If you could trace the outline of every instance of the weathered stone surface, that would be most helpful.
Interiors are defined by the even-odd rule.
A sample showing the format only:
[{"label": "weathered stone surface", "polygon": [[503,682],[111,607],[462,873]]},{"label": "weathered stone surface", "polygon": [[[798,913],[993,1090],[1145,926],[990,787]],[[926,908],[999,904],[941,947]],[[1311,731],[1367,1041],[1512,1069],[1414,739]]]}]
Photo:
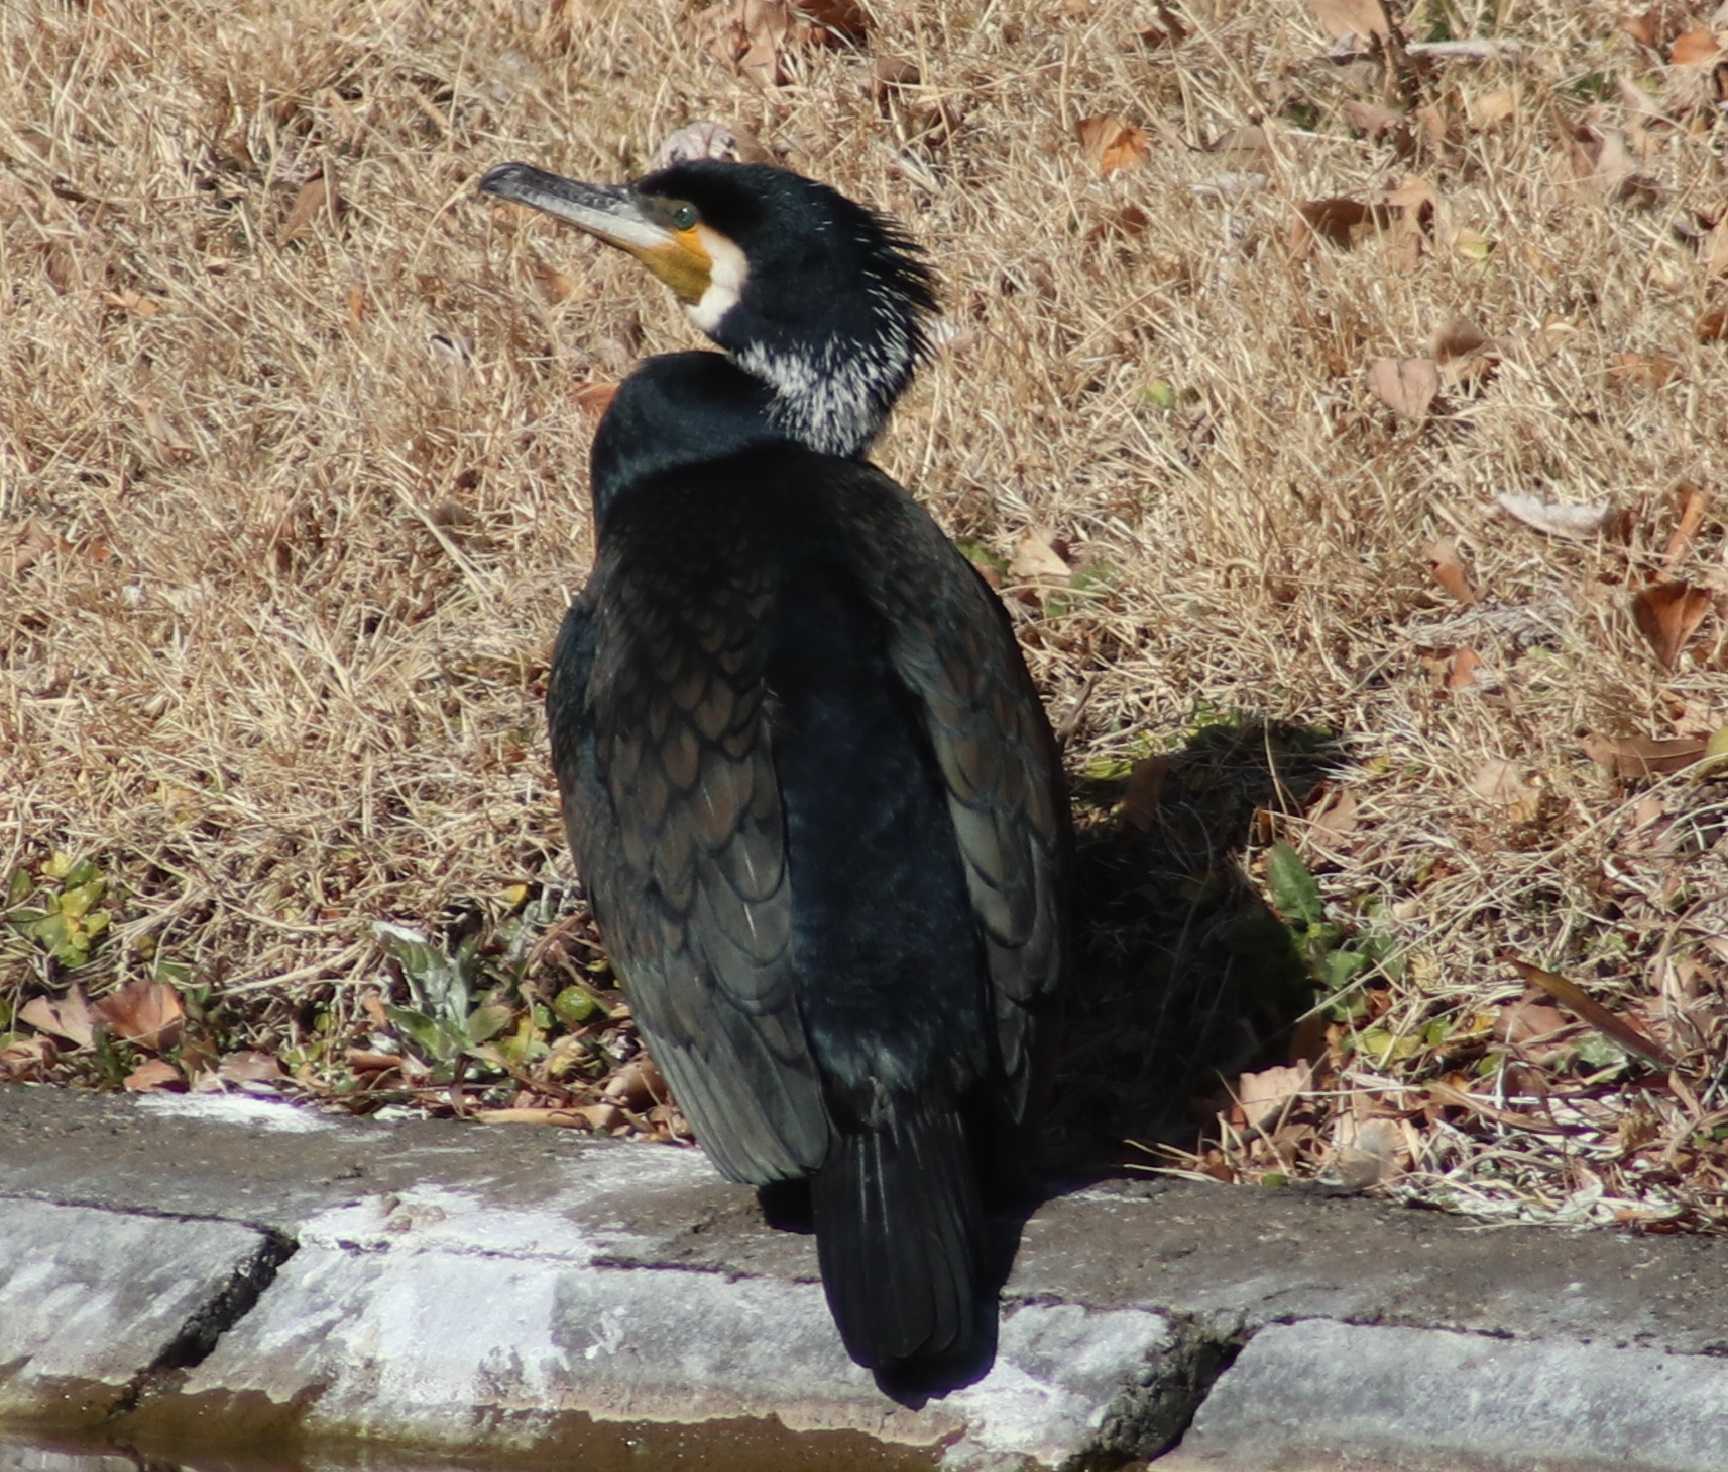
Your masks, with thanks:
[{"label": "weathered stone surface", "polygon": [[[721,1184],[699,1155],[540,1130],[363,1121],[244,1099],[125,1099],[0,1087],[0,1232],[27,1220],[48,1245],[0,1256],[0,1273],[71,1250],[61,1220],[93,1223],[70,1281],[141,1286],[158,1323],[114,1298],[120,1337],[91,1349],[88,1409],[122,1400],[151,1371],[124,1428],[194,1446],[218,1436],[355,1435],[566,1460],[641,1422],[695,1425],[706,1466],[759,1467],[766,1426],[852,1428],[802,1432],[844,1468],[903,1467],[941,1446],[953,1467],[1056,1461],[1085,1448],[1148,1456],[1205,1396],[1172,1466],[1592,1469],[1603,1459],[1532,1422],[1542,1458],[1516,1460],[1520,1401],[1509,1366],[1528,1369],[1523,1397],[1540,1396],[1592,1356],[1651,1351],[1595,1364],[1641,1377],[1649,1407],[1602,1395],[1590,1403],[1606,1429],[1660,1461],[1613,1454],[1616,1472],[1697,1472],[1697,1447],[1728,1434],[1699,1409],[1728,1348],[1728,1243],[1478,1228],[1444,1218],[1315,1193],[1120,1181],[1056,1195],[1026,1221],[1003,1305],[998,1359],[983,1381],[922,1405],[895,1403],[842,1355],[817,1288],[812,1239],[766,1227],[752,1193]],[[10,1394],[29,1365],[14,1350],[0,1355],[0,1395]],[[1246,1340],[1241,1358],[1207,1391],[1220,1352]],[[238,1241],[258,1250],[252,1279],[234,1277]],[[1485,1344],[1507,1359],[1487,1377],[1470,1378]],[[0,1305],[0,1335],[38,1341],[54,1324],[9,1331]],[[244,1290],[281,1262],[255,1307]],[[53,1375],[25,1394],[42,1413]],[[1275,1381],[1258,1403],[1260,1365]],[[1429,1343],[1441,1378],[1425,1378]]]},{"label": "weathered stone surface", "polygon": [[268,1269],[277,1254],[263,1233],[230,1223],[163,1219],[0,1197],[0,1410],[0,1418],[52,1416],[65,1421],[105,1415],[144,1372],[192,1352],[217,1329],[211,1316]]},{"label": "weathered stone surface", "polygon": [[1521,1341],[1450,1332],[1361,1326],[1318,1320],[1265,1328],[1256,1334],[1202,1405],[1170,1469],[1261,1469],[1272,1472],[1363,1466],[1399,1472],[1526,1472],[1536,1468],[1586,1472],[1721,1472],[1728,1463],[1728,1361],[1593,1344]]},{"label": "weathered stone surface", "polygon": [[[741,1416],[774,1417],[794,1429],[864,1429],[889,1442],[926,1446],[953,1441],[955,1463],[984,1465],[1007,1455],[1054,1463],[1085,1441],[1126,1379],[1171,1341],[1165,1320],[1144,1310],[1025,1304],[1004,1314],[995,1364],[985,1380],[917,1409],[895,1404],[841,1351],[814,1281],[726,1274],[674,1265],[619,1267],[617,1258],[644,1248],[596,1207],[615,1198],[648,1201],[685,1183],[689,1160],[670,1151],[609,1155],[587,1178],[583,1210],[501,1211],[484,1197],[429,1184],[309,1217],[298,1229],[299,1251],[279,1272],[270,1293],[185,1379],[177,1393],[212,1424],[340,1437],[390,1438],[480,1450],[527,1450],[557,1437],[573,1412],[599,1420],[700,1422]],[[139,1407],[139,1425],[180,1420],[183,1408],[156,1400]]]}]

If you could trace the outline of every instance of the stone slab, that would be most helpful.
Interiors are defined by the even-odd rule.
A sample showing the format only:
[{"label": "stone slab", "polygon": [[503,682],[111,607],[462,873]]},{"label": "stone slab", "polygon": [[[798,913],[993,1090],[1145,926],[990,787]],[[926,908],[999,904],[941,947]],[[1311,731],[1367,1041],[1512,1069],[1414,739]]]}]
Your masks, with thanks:
[{"label": "stone slab", "polygon": [[1264,1472],[1337,1472],[1355,1467],[1407,1472],[1717,1472],[1728,1466],[1728,1360],[1559,1341],[1530,1342],[1443,1331],[1374,1327],[1315,1320],[1265,1328],[1255,1334],[1200,1407],[1178,1453],[1157,1465],[1172,1472],[1251,1468]]},{"label": "stone slab", "polygon": [[206,1331],[199,1321],[239,1285],[254,1279],[273,1255],[267,1238],[256,1230],[226,1222],[167,1219],[0,1197],[0,1418],[43,1418],[78,1422],[104,1416],[144,1373],[168,1360]]},{"label": "stone slab", "polygon": [[[1048,1303],[1014,1307],[1003,1315],[996,1361],[984,1380],[921,1406],[895,1404],[840,1350],[816,1282],[665,1266],[619,1266],[631,1243],[622,1225],[584,1231],[569,1212],[501,1212],[480,1195],[428,1184],[332,1209],[300,1224],[297,1253],[280,1270],[268,1293],[179,1384],[173,1402],[155,1397],[132,1418],[137,1426],[190,1435],[189,1406],[209,1433],[242,1424],[253,1435],[406,1441],[485,1453],[534,1450],[563,1439],[575,1416],[602,1421],[698,1423],[742,1417],[776,1418],[792,1430],[858,1430],[893,1444],[947,1449],[950,1466],[1059,1461],[1096,1431],[1123,1384],[1172,1343],[1168,1322],[1149,1311]],[[602,1198],[614,1174],[646,1199],[684,1175],[684,1158],[667,1152],[637,1152],[592,1178]]]}]

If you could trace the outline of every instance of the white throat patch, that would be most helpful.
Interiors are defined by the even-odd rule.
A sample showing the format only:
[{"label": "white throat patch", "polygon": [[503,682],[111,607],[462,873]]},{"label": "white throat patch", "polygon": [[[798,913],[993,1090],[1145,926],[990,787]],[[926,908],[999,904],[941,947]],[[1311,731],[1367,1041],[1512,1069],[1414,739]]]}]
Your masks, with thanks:
[{"label": "white throat patch", "polygon": [[698,224],[696,230],[701,246],[707,253],[711,262],[708,285],[699,300],[686,306],[688,314],[697,327],[711,337],[722,317],[739,301],[748,272],[748,264],[744,253],[733,241],[704,225]]}]

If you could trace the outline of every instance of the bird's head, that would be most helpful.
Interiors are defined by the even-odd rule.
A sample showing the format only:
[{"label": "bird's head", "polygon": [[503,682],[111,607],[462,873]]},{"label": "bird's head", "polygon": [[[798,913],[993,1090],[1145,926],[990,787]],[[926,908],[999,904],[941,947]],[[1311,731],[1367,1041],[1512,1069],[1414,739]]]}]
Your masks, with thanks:
[{"label": "bird's head", "polygon": [[785,434],[821,451],[848,456],[864,453],[930,348],[927,323],[936,309],[932,274],[908,238],[886,218],[821,184],[778,167],[701,160],[679,163],[625,186],[579,183],[518,162],[490,170],[479,183],[483,192],[546,212],[636,256],[677,294],[693,320],[739,367],[768,384],[775,396],[773,415]]}]

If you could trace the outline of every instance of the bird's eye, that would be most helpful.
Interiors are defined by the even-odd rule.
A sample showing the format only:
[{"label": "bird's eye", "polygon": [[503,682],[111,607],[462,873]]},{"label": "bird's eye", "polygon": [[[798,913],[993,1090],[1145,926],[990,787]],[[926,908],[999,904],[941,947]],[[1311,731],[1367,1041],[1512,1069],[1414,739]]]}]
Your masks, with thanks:
[{"label": "bird's eye", "polygon": [[699,218],[698,212],[694,206],[688,203],[680,203],[674,209],[671,216],[671,222],[675,228],[682,231],[694,228]]}]

